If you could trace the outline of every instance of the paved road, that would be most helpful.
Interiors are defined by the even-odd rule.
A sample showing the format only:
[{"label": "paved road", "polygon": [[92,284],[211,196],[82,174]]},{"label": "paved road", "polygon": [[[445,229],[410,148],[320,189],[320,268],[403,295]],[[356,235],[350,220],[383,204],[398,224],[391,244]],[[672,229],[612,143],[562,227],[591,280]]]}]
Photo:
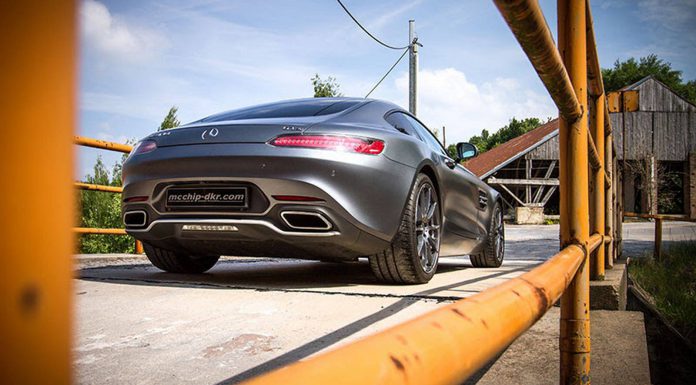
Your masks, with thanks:
[{"label": "paved road", "polygon": [[[385,286],[376,283],[366,262],[339,264],[290,260],[272,260],[256,258],[225,259],[207,274],[197,277],[163,273],[148,265],[143,258],[128,256],[80,256],[79,278],[75,282],[77,317],[75,363],[78,382],[120,384],[145,383],[234,383],[254,375],[309,356],[328,347],[339,345],[411,318],[462,297],[466,297],[528,271],[554,254],[558,247],[558,226],[507,226],[506,261],[499,269],[478,269],[471,266],[467,257],[448,258],[443,260],[437,275],[428,285],[406,286]],[[626,251],[635,255],[651,248],[652,223],[625,225]],[[696,239],[696,227],[689,224],[671,223],[665,226],[665,240]]]}]

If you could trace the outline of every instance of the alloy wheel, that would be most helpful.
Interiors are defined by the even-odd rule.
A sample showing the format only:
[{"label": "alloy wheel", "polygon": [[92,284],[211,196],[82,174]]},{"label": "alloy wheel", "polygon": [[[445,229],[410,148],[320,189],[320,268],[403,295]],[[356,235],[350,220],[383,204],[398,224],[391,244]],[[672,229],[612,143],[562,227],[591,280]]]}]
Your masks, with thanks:
[{"label": "alloy wheel", "polygon": [[417,251],[420,263],[422,268],[425,273],[429,274],[436,268],[439,256],[441,219],[439,212],[437,196],[432,185],[428,183],[424,183],[420,188],[417,196],[415,218],[415,222],[417,245]]}]

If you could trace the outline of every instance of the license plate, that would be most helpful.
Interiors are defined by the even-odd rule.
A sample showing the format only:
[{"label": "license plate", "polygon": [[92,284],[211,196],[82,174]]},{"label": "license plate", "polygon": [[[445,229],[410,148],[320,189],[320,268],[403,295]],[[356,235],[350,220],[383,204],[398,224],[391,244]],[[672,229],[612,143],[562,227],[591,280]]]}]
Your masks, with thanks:
[{"label": "license plate", "polygon": [[166,200],[167,207],[229,207],[244,208],[248,207],[248,189],[245,187],[225,187],[223,188],[176,188],[168,190]]}]

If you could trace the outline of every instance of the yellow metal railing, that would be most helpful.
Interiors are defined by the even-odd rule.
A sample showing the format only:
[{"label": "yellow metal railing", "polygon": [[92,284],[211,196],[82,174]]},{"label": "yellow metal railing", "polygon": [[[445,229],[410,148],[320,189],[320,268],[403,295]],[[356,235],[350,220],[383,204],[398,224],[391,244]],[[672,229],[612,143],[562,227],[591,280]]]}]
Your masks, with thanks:
[{"label": "yellow metal railing", "polygon": [[696,222],[696,218],[691,218],[686,215],[664,214],[648,214],[628,212],[624,212],[623,216],[627,217],[649,219],[654,219],[654,258],[659,261],[662,259],[662,227],[664,221]]},{"label": "yellow metal railing", "polygon": [[495,357],[533,324],[560,298],[561,304],[560,339],[560,384],[585,384],[590,382],[590,349],[589,284],[591,264],[593,279],[603,279],[605,265],[610,266],[615,257],[611,244],[614,238],[613,215],[616,204],[609,189],[617,184],[617,176],[612,167],[614,156],[610,125],[596,51],[590,6],[586,0],[558,1],[558,49],[539,6],[535,0],[493,0],[530,60],[559,110],[561,251],[539,267],[505,283],[348,345],[250,380],[246,384],[460,384]]},{"label": "yellow metal railing", "polygon": [[[74,136],[73,142],[78,145],[100,149],[125,153],[130,153],[133,146],[123,144],[100,140],[79,136]],[[76,234],[97,234],[120,235],[128,235],[123,228],[89,228],[79,227],[73,229]],[[123,187],[75,182],[74,186],[79,189],[83,190],[113,193],[122,193]],[[135,251],[138,255],[143,253],[142,243],[136,239],[135,244]]]}]

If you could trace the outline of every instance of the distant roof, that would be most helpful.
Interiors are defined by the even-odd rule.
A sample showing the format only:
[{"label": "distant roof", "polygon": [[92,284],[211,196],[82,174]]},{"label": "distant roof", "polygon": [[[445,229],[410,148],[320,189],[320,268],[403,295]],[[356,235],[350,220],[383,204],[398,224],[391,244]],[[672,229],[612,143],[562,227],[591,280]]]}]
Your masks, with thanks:
[{"label": "distant roof", "polygon": [[[659,80],[653,75],[649,75],[634,83],[621,88],[617,91],[625,91],[640,90],[645,82],[652,81],[658,85],[663,87],[666,89],[676,97],[693,107],[696,108],[696,104],[693,103]],[[643,107],[642,102],[641,104],[641,110]]]},{"label": "distant roof", "polygon": [[485,178],[499,169],[554,137],[558,134],[558,119],[554,119],[518,137],[512,139],[502,144],[471,159],[464,164],[466,168],[481,178]]},{"label": "distant roof", "polygon": [[634,90],[649,79],[655,79],[655,80],[664,85],[664,84],[660,82],[655,78],[654,77],[654,75],[649,75],[645,77],[632,84],[623,87],[618,91]]}]

